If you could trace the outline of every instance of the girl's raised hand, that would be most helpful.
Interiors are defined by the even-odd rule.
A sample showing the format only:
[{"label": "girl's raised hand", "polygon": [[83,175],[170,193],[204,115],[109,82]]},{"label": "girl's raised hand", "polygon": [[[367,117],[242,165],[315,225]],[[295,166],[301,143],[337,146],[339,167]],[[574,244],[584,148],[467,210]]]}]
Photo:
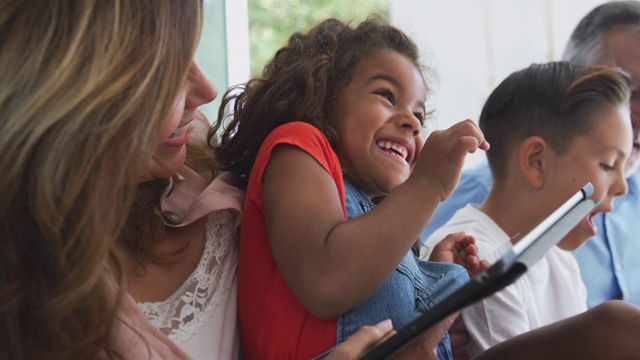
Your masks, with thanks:
[{"label": "girl's raised hand", "polygon": [[490,145],[484,138],[483,133],[472,120],[468,119],[455,124],[446,130],[433,131],[427,139],[419,156],[412,174],[411,178],[421,178],[429,183],[440,195],[440,202],[449,197],[457,185],[467,153],[474,153],[477,149],[488,150]]}]

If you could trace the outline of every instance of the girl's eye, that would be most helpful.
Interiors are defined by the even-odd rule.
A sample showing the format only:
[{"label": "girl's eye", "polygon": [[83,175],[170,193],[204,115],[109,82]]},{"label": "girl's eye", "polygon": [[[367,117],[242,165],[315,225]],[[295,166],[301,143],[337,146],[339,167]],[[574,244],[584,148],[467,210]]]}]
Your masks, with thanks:
[{"label": "girl's eye", "polygon": [[384,98],[392,104],[394,104],[394,96],[393,92],[387,89],[380,89],[375,91],[376,94],[383,97]]},{"label": "girl's eye", "polygon": [[425,115],[423,113],[419,112],[420,113],[415,113],[413,114],[418,120],[423,127],[425,124]]}]

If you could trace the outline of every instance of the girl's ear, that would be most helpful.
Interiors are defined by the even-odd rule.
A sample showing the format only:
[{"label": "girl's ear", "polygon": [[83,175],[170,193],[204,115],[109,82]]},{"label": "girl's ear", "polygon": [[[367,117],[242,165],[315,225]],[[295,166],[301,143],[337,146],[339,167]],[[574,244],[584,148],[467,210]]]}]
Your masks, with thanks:
[{"label": "girl's ear", "polygon": [[542,138],[538,136],[533,136],[528,138],[521,144],[519,154],[519,167],[522,174],[525,179],[533,188],[538,189],[542,188],[544,184],[546,166],[545,159],[545,155],[550,149]]}]

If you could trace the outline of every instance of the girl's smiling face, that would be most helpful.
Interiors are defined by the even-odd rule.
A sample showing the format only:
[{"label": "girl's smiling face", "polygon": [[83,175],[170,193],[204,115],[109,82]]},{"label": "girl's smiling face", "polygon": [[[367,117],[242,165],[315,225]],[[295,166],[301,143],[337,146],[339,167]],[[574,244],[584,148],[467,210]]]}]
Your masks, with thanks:
[{"label": "girl's smiling face", "polygon": [[550,170],[551,178],[548,183],[552,185],[551,192],[547,194],[550,198],[561,199],[568,198],[575,191],[587,182],[591,182],[594,187],[593,199],[601,200],[591,213],[584,219],[566,236],[557,244],[561,248],[568,251],[576,249],[589,238],[595,235],[597,230],[594,225],[592,219],[598,212],[608,212],[612,210],[614,197],[624,195],[627,191],[627,186],[624,174],[624,167],[632,148],[632,131],[628,105],[606,107],[590,115],[596,117],[592,131],[574,139],[567,153],[557,157],[556,161],[550,164]]},{"label": "girl's smiling face", "polygon": [[424,143],[423,128],[425,117],[426,86],[421,72],[411,60],[394,51],[380,51],[362,61],[357,67],[349,83],[338,91],[336,99],[334,125],[338,135],[337,153],[342,167],[346,172],[345,177],[371,197],[386,195],[393,189],[407,180]]}]

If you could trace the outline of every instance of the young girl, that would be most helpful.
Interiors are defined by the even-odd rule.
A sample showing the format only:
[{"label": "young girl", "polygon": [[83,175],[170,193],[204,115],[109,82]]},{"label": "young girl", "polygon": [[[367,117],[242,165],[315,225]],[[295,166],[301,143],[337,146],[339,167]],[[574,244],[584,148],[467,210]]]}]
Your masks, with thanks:
[{"label": "young girl", "polygon": [[[164,335],[178,329],[177,341],[197,358],[233,359],[240,351],[234,329],[236,324],[234,279],[236,258],[233,220],[242,199],[241,191],[224,184],[231,177],[222,175],[212,181],[210,168],[197,167],[189,155],[188,168],[184,166],[186,127],[194,127],[197,106],[214,98],[216,89],[206,82],[193,58],[201,27],[202,1],[166,1],[135,0],[82,2],[25,0],[0,0],[0,75],[3,85],[0,96],[3,112],[0,124],[0,163],[0,243],[0,359],[189,359],[189,355]],[[136,199],[137,210],[130,212],[136,183],[155,178],[167,179],[178,171],[181,175],[169,197],[163,196],[163,209],[178,212],[183,221],[177,226],[177,217],[170,216],[175,227],[158,236],[156,225],[164,227],[155,207]],[[361,351],[391,330],[391,325],[366,327],[331,355],[355,358]],[[163,299],[177,287],[176,295],[157,307],[164,312],[174,299],[180,316],[165,323],[154,321],[162,332],[146,320],[134,300],[149,301]],[[173,261],[163,267],[151,262],[159,252]],[[200,257],[214,260],[190,276]],[[130,257],[123,257],[116,239],[127,245]],[[205,240],[205,222],[207,230],[214,228],[216,238]],[[141,226],[125,226],[129,231],[121,232],[127,219]],[[124,274],[134,273],[127,289]],[[161,190],[151,201],[160,203]],[[186,340],[187,331],[198,334]],[[214,256],[204,248],[215,247]],[[198,159],[211,158],[200,153]]]},{"label": "young girl", "polygon": [[[238,174],[247,189],[241,231],[239,269],[239,314],[244,353],[248,358],[309,358],[321,355],[365,324],[372,324],[390,317],[396,327],[401,327],[434,305],[467,279],[466,271],[458,265],[420,262],[410,250],[438,203],[449,195],[456,184],[466,153],[489,148],[479,129],[470,121],[464,121],[445,131],[433,133],[425,145],[423,137],[427,89],[418,60],[417,47],[406,35],[379,19],[373,18],[353,29],[336,19],[322,22],[305,35],[295,34],[267,65],[263,77],[249,81],[241,93],[225,96],[222,107],[235,99],[234,114],[216,150],[220,160]],[[445,260],[469,263],[470,268],[478,268],[471,239],[458,234],[450,238],[439,255]],[[451,357],[447,336],[438,347],[439,357]],[[348,222],[345,202],[356,204],[348,217],[365,214]],[[374,208],[371,198],[386,197]],[[211,132],[223,126],[220,118]]]}]

